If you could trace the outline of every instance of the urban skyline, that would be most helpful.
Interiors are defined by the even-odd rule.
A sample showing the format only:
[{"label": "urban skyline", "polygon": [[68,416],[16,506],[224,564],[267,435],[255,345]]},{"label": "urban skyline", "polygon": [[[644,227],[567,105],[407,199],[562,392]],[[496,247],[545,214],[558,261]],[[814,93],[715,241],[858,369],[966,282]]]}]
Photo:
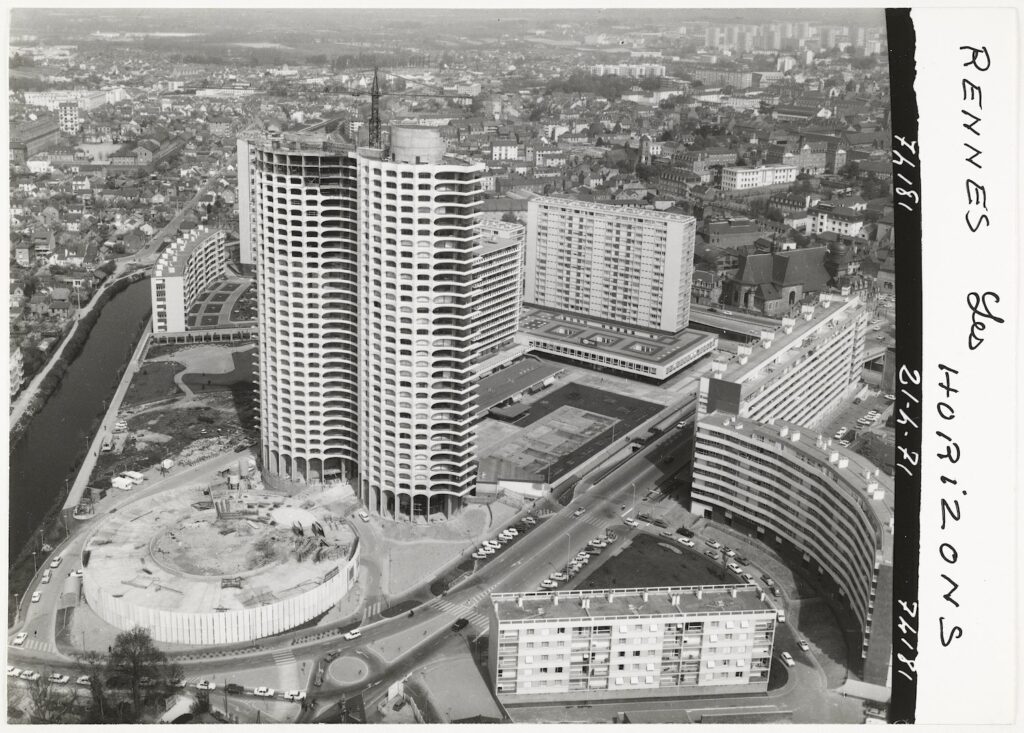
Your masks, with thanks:
[{"label": "urban skyline", "polygon": [[[859,722],[884,719],[891,688],[893,536],[895,265],[887,47],[882,11],[725,10],[303,11],[161,10],[16,10],[10,40],[11,546],[8,685],[10,722],[633,722]],[[39,435],[68,447],[44,457]]]}]

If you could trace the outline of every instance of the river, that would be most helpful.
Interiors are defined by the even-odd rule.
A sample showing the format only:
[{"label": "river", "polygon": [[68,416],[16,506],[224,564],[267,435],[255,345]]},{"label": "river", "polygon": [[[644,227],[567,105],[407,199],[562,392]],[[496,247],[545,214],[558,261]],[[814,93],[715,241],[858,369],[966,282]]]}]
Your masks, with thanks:
[{"label": "river", "polygon": [[68,368],[60,384],[41,409],[32,417],[28,427],[10,452],[9,525],[9,554],[14,558],[54,504],[65,496],[65,482],[74,481],[73,471],[86,451],[91,440],[90,428],[95,420],[105,414],[105,404],[116,391],[122,368],[131,356],[141,330],[140,325],[150,307],[150,283],[144,278],[113,297],[104,307],[81,352]]}]

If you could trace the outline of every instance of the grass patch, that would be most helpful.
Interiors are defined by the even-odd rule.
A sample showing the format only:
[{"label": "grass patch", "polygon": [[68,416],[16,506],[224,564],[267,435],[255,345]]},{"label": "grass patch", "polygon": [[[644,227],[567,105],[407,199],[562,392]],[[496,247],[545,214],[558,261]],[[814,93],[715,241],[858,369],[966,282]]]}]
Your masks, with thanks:
[{"label": "grass patch", "polygon": [[143,404],[179,395],[179,390],[174,381],[174,375],[186,368],[182,364],[175,362],[144,362],[139,371],[134,375],[126,393],[123,404],[130,406]]},{"label": "grass patch", "polygon": [[254,372],[258,362],[257,349],[253,348],[245,351],[236,351],[231,354],[234,367],[231,372],[214,374],[202,373],[191,373],[184,376],[183,381],[190,388],[197,393],[221,391],[231,391],[233,386],[245,383],[252,383]]},{"label": "grass patch", "polygon": [[[641,534],[635,537],[630,546],[618,555],[610,559],[585,579],[578,587],[585,589],[647,587],[677,585],[681,586],[743,582],[730,572],[722,568],[720,564],[705,557],[700,546],[690,549],[678,544],[675,540]],[[678,554],[660,544],[672,545],[683,554]]]}]

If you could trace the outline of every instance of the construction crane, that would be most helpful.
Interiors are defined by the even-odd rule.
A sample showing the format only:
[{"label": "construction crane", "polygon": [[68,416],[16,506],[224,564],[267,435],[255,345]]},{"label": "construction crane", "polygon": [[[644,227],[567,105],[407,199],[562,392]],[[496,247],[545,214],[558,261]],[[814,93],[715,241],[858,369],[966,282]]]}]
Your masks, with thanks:
[{"label": "construction crane", "polygon": [[[369,92],[361,90],[339,90],[334,93],[355,96],[364,96],[369,95],[371,99],[371,109],[368,127],[370,147],[382,147],[382,127],[380,115],[380,98],[386,94],[390,96],[458,99],[469,99],[469,95],[461,94],[446,94],[442,92],[408,92],[402,91],[382,92],[379,83],[379,69],[375,67],[373,79]],[[392,77],[411,83],[427,86],[419,82],[392,74]]]}]

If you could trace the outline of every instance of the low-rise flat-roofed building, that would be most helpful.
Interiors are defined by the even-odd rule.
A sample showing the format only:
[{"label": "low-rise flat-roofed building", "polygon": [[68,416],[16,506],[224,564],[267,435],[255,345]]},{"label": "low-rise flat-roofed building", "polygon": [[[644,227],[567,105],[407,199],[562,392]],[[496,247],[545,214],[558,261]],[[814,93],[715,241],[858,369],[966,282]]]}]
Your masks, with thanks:
[{"label": "low-rise flat-roofed building", "polygon": [[753,530],[761,541],[800,562],[850,608],[862,634],[863,680],[877,684],[887,684],[891,657],[893,481],[868,460],[799,424],[778,420],[770,424],[715,411],[697,421],[690,510],[699,516],[718,519],[743,531]]},{"label": "low-rise flat-roofed building", "polygon": [[716,336],[688,328],[669,334],[627,325],[594,317],[578,316],[547,308],[525,306],[516,340],[536,353],[548,354],[586,366],[612,370],[628,375],[663,381],[714,350],[719,342]]},{"label": "low-rise flat-roofed building", "polygon": [[698,416],[717,411],[764,422],[773,419],[788,420],[810,428],[816,428],[858,385],[863,364],[867,314],[861,301],[855,296],[846,299],[822,293],[818,305],[802,305],[800,318],[782,318],[779,329],[762,327],[759,340],[746,344],[733,345],[734,352],[719,351],[713,356],[710,375],[701,377],[698,404]]},{"label": "low-rise flat-roofed building", "polygon": [[726,191],[735,191],[783,185],[795,182],[798,168],[792,165],[770,164],[753,167],[731,166],[723,167],[721,182],[722,189]]},{"label": "low-rise flat-roofed building", "polygon": [[488,667],[497,699],[506,703],[756,693],[767,691],[777,612],[756,584],[740,584],[491,594]]}]

